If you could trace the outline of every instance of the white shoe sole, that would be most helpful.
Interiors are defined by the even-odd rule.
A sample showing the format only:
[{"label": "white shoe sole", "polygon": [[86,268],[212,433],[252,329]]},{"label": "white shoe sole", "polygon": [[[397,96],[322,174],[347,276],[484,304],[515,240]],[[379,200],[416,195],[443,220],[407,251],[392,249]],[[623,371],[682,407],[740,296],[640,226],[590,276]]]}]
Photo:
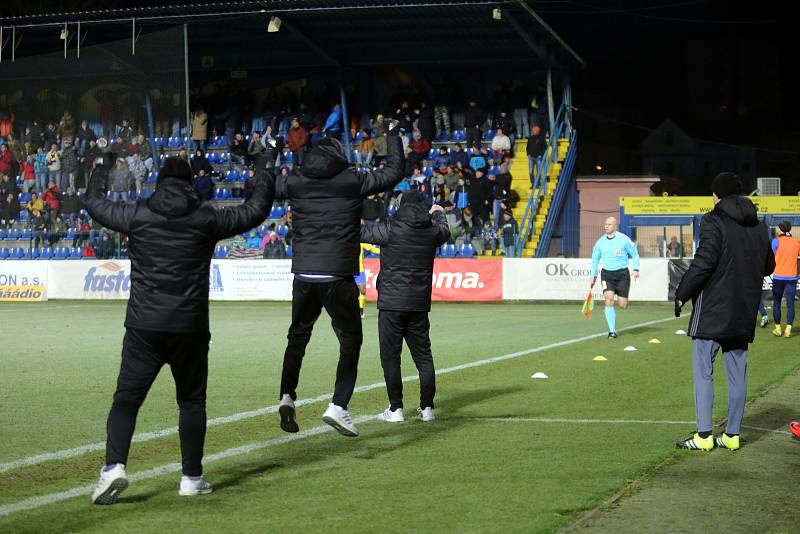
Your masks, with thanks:
[{"label": "white shoe sole", "polygon": [[120,495],[129,485],[127,478],[121,477],[111,481],[106,489],[93,500],[93,504],[102,505],[110,505],[116,503]]},{"label": "white shoe sole", "polygon": [[385,418],[382,414],[378,416],[380,420],[390,423],[401,423],[405,421],[405,419],[393,419]]},{"label": "white shoe sole", "polygon": [[325,423],[337,430],[341,435],[349,437],[358,437],[358,432],[348,428],[340,423],[338,420],[331,416],[324,415],[322,419]]},{"label": "white shoe sole", "polygon": [[213,488],[208,489],[198,490],[179,490],[179,496],[193,496],[209,494],[213,492]]}]

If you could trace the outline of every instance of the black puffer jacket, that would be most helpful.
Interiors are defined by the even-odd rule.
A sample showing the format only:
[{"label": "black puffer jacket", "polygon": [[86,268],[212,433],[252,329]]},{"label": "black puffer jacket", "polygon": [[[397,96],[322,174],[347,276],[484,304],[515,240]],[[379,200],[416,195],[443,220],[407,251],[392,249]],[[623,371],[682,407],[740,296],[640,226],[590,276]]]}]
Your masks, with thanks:
[{"label": "black puffer jacket", "polygon": [[377,281],[378,299],[378,308],[382,310],[405,311],[430,311],[435,249],[447,241],[450,236],[450,231],[443,212],[436,212],[431,216],[419,200],[419,195],[416,191],[404,194],[396,216],[387,222],[361,225],[361,241],[381,246],[380,264],[381,268]]},{"label": "black puffer jacket", "polygon": [[292,269],[294,273],[346,276],[358,274],[360,248],[359,231],[363,199],[368,196],[391,189],[402,180],[404,163],[402,143],[398,136],[392,134],[388,139],[388,154],[385,167],[376,171],[359,171],[350,166],[338,141],[324,139],[308,153],[299,174],[279,176],[276,183],[276,198],[288,198],[291,203],[294,238],[293,246]]},{"label": "black puffer jacket", "polygon": [[243,204],[232,208],[216,209],[212,204],[201,202],[188,180],[189,168],[184,164],[186,179],[166,177],[161,179],[153,196],[130,204],[114,203],[104,198],[108,173],[103,167],[94,170],[87,189],[85,204],[90,215],[104,226],[128,234],[131,263],[130,294],[125,325],[136,329],[173,332],[208,332],[209,265],[217,241],[246,231],[264,221],[273,201],[273,183],[262,163],[256,176],[257,184],[251,198]]},{"label": "black puffer jacket", "polygon": [[773,272],[775,264],[767,229],[757,218],[756,208],[748,198],[736,196],[729,196],[722,199],[712,211],[703,216],[700,227],[700,242],[691,266],[683,277],[676,291],[676,299],[683,302],[694,301],[688,332],[691,337],[721,341],[727,341],[729,345],[740,345],[752,342],[754,338],[756,312],[759,304],[763,278]]}]

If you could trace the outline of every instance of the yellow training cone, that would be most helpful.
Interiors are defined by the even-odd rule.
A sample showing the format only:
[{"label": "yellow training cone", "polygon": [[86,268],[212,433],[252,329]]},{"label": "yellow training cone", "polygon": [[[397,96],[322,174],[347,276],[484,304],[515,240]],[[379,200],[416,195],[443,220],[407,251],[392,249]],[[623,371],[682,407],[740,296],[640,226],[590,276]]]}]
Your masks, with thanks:
[{"label": "yellow training cone", "polygon": [[652,339],[650,339],[648,343],[653,344],[659,344],[661,343],[658,339],[654,338]]},{"label": "yellow training cone", "polygon": [[595,361],[608,361],[606,360],[608,359],[601,355],[599,355],[595,357],[592,359]]}]

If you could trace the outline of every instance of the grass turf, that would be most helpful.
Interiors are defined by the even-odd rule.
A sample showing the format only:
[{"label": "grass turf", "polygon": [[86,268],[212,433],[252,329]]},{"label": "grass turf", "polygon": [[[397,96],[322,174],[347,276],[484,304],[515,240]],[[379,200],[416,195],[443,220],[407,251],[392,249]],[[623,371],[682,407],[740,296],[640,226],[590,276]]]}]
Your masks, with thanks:
[{"label": "grass turf", "polygon": [[[208,463],[205,470],[218,492],[197,499],[178,499],[176,472],[134,483],[116,507],[91,507],[84,496],[0,518],[0,531],[102,531],[145,532],[162,530],[167,521],[177,530],[236,531],[284,529],[376,531],[553,531],[574,521],[579,514],[634,481],[673,454],[673,441],[692,430],[693,424],[589,424],[527,421],[523,419],[596,419],[693,420],[689,339],[674,334],[687,320],[668,321],[624,333],[615,341],[598,338],[439,376],[436,422],[425,425],[408,417],[402,426],[370,421],[360,425],[361,437],[350,440],[329,432]],[[124,303],[49,302],[41,305],[0,305],[0,317],[7,332],[36,332],[28,336],[7,336],[0,368],[0,464],[31,455],[103,441],[105,422],[118,365]],[[275,405],[290,305],[276,303],[212,304],[212,348],[210,356],[209,418]],[[576,304],[438,304],[431,313],[434,354],[440,369],[604,331],[602,316],[586,322]],[[48,462],[0,473],[0,505],[93,483],[103,452],[94,452],[56,462]],[[790,373],[796,364],[794,341],[761,336],[751,351],[749,395],[753,396]],[[312,339],[301,376],[301,399],[331,392],[337,351],[333,334],[323,314]],[[286,437],[277,427],[277,415],[271,414],[209,428],[206,455],[246,444]],[[171,376],[163,371],[139,415],[138,433],[173,427],[177,419]],[[134,444],[128,474],[179,461],[176,435]],[[377,353],[376,311],[369,309],[358,385],[377,383],[382,379]],[[619,327],[670,317],[670,305],[636,304],[618,317]],[[354,416],[377,413],[387,405],[383,389],[356,394],[350,406]],[[324,402],[298,408],[301,430],[319,428]],[[418,390],[414,382],[406,386],[407,417],[412,415]],[[534,371],[547,372],[549,380],[531,380]],[[717,403],[715,417],[724,418],[724,402]],[[413,364],[404,356],[405,374],[413,374]],[[718,398],[724,399],[724,380],[718,380]],[[638,352],[622,352],[628,343],[638,347]],[[602,353],[607,362],[591,360]]]}]

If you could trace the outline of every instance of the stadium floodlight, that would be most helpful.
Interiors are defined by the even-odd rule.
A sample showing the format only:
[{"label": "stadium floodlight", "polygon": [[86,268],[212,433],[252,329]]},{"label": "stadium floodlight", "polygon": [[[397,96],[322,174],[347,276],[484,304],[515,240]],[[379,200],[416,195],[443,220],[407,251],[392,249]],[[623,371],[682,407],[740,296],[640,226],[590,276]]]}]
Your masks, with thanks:
[{"label": "stadium floodlight", "polygon": [[60,35],[60,40],[66,40],[69,34],[68,30],[65,28],[61,30]]},{"label": "stadium floodlight", "polygon": [[502,12],[500,8],[494,8],[492,12],[492,18],[495,20],[501,20],[502,18]]},{"label": "stadium floodlight", "polygon": [[267,32],[271,33],[279,32],[282,21],[279,17],[275,16],[271,16],[268,23]]}]

